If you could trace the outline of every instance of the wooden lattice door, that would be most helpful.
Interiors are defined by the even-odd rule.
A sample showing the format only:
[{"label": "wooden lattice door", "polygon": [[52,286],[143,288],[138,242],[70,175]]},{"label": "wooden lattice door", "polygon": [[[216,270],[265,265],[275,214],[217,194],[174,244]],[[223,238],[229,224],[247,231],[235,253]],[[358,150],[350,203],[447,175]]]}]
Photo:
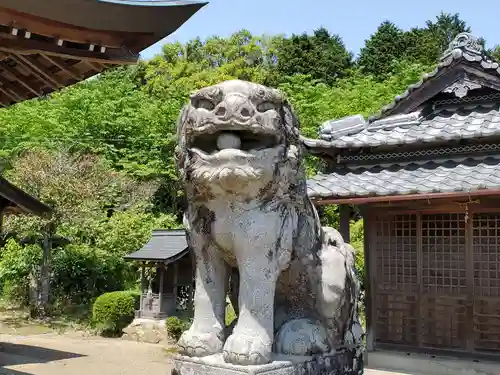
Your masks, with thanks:
[{"label": "wooden lattice door", "polygon": [[418,344],[418,325],[419,321],[418,306],[418,274],[417,249],[418,245],[417,236],[417,215],[397,215],[395,216],[379,216],[374,221],[374,230],[371,237],[371,245],[374,249],[373,263],[369,266],[375,269],[374,282],[370,283],[374,289],[375,315],[374,319],[376,335],[376,340],[381,343],[407,345],[413,346]]},{"label": "wooden lattice door", "polygon": [[500,214],[466,214],[460,213],[428,214],[382,215],[372,219],[370,241],[372,278],[371,282],[374,306],[372,320],[375,324],[375,342],[381,344],[418,347],[424,349],[439,349],[468,352],[480,352],[500,354]]},{"label": "wooden lattice door", "polygon": [[472,247],[473,257],[473,291],[474,296],[473,311],[474,318],[473,325],[473,336],[471,342],[471,346],[475,351],[496,354],[500,354],[500,214],[488,214],[475,214],[472,222],[473,238],[473,243]]},{"label": "wooden lattice door", "polygon": [[471,305],[467,287],[467,234],[465,218],[464,214],[455,213],[447,214],[429,214],[420,216],[421,224],[421,249],[418,249],[421,254],[420,307],[420,330],[419,345],[423,347],[446,349],[460,349],[465,350],[467,346],[468,326],[471,316],[469,309]]}]

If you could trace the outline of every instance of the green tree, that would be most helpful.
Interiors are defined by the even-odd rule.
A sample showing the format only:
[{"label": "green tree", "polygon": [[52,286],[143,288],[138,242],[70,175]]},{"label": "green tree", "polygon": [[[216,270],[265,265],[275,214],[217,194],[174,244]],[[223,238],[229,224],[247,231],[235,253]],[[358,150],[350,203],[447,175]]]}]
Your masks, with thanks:
[{"label": "green tree", "polygon": [[371,74],[379,80],[385,79],[392,71],[393,64],[405,56],[406,51],[404,41],[404,32],[393,23],[389,21],[384,21],[378,28],[375,33],[370,36],[365,42],[365,46],[361,49],[357,62],[360,67],[362,72],[366,74]]},{"label": "green tree", "polygon": [[330,34],[326,28],[319,28],[310,35],[304,33],[300,35],[293,35],[289,38],[283,38],[278,42],[277,55],[277,71],[280,77],[291,76],[295,74],[308,74],[313,80],[319,80],[328,84],[332,84],[337,79],[345,76],[353,65],[352,55],[346,48],[340,36]]},{"label": "green tree", "polygon": [[[3,264],[10,271],[4,274],[2,281],[17,282],[24,286],[27,274],[32,280],[44,276],[40,271],[41,248],[46,222],[50,220],[54,229],[50,236],[66,239],[66,244],[56,244],[52,252],[53,262],[45,265],[52,268],[51,284],[55,297],[69,302],[86,302],[105,291],[122,288],[136,279],[129,266],[124,263],[123,256],[141,247],[151,235],[151,231],[159,222],[168,223],[164,218],[156,218],[150,211],[152,195],[156,187],[152,182],[142,182],[110,168],[110,162],[101,156],[42,150],[33,150],[14,160],[8,174],[9,179],[33,195],[50,204],[55,212],[53,217],[46,219],[25,215],[7,217],[5,229],[17,243],[17,247],[10,243],[9,252],[4,253],[0,259],[0,270]],[[175,220],[169,220],[174,227]],[[29,290],[24,290],[26,296]],[[17,258],[19,263],[14,265]]]},{"label": "green tree", "polygon": [[459,14],[441,13],[437,16],[435,21],[427,20],[425,28],[414,28],[409,31],[404,33],[403,39],[405,40],[404,44],[406,47],[405,58],[425,64],[429,65],[437,63],[442,54],[448,47],[451,42],[459,33],[472,31],[465,21],[460,18]]}]

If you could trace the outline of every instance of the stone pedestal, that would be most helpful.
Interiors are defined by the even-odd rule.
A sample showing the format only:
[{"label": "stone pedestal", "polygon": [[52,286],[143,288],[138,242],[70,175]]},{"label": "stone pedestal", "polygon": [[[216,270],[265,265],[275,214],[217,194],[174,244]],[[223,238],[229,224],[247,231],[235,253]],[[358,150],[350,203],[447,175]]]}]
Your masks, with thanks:
[{"label": "stone pedestal", "polygon": [[267,365],[249,366],[238,366],[225,363],[221,354],[200,358],[193,358],[181,356],[177,356],[173,357],[174,367],[170,375],[241,375],[245,374],[252,375],[362,375],[364,370],[363,361],[363,352],[358,348],[341,351],[334,354],[328,354],[311,357],[297,357],[276,355],[273,362]]},{"label": "stone pedestal", "polygon": [[134,319],[134,321],[127,327],[123,330],[124,334],[123,333],[122,339],[141,342],[152,343],[170,344],[172,343],[168,336],[165,326],[165,320],[141,319]]}]

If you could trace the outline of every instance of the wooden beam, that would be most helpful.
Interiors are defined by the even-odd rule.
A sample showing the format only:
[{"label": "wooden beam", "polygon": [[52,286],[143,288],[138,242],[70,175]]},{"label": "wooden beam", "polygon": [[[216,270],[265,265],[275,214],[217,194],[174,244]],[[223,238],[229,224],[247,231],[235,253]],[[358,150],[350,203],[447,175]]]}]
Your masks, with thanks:
[{"label": "wooden beam", "polygon": [[76,69],[72,66],[68,64],[62,59],[58,57],[54,56],[49,56],[44,54],[40,54],[42,57],[51,63],[56,66],[62,71],[66,73],[70,76],[76,80],[80,81],[84,78],[82,74]]},{"label": "wooden beam", "polygon": [[160,271],[159,289],[158,293],[159,299],[159,313],[163,313],[163,290],[164,282],[165,270],[163,266],[159,266],[158,268],[157,266],[157,273],[159,269],[159,273]]},{"label": "wooden beam", "polygon": [[179,274],[178,267],[178,262],[174,262],[173,267],[174,267],[173,284],[173,290],[174,308],[175,310],[173,311],[177,311],[177,303],[178,291],[177,287],[178,283],[178,272]]},{"label": "wooden beam", "polygon": [[65,47],[52,44],[31,39],[12,39],[5,36],[5,34],[0,34],[0,51],[8,52],[19,55],[20,54],[25,55],[42,54],[64,58],[73,59],[77,59],[108,64],[126,65],[127,64],[136,64],[139,55],[129,54],[124,50],[109,49],[103,54],[98,51],[94,52],[85,50]]},{"label": "wooden beam", "polygon": [[340,223],[340,234],[342,235],[344,242],[349,243],[350,243],[350,227],[351,207],[347,204],[341,204],[343,205],[339,205]]},{"label": "wooden beam", "polygon": [[17,75],[16,71],[7,64],[5,62],[1,62],[0,64],[0,68],[4,71],[6,72],[15,80],[35,95],[37,96],[41,96],[42,94],[41,92],[33,87],[27,83],[20,77]]},{"label": "wooden beam", "polygon": [[84,64],[91,68],[93,70],[99,72],[103,71],[105,68],[102,64],[96,63],[98,62],[87,61],[83,60]]},{"label": "wooden beam", "polygon": [[20,64],[25,66],[31,69],[34,75],[38,77],[41,81],[45,83],[50,87],[55,90],[59,88],[64,86],[64,82],[59,81],[56,77],[34,58],[31,56],[24,56],[20,54],[18,55],[12,55],[12,58]]},{"label": "wooden beam", "polygon": [[140,287],[140,305],[139,309],[140,313],[142,313],[144,305],[143,299],[145,280],[145,262],[141,262],[141,269],[140,276],[141,274]]},{"label": "wooden beam", "polygon": [[19,29],[29,30],[30,32],[50,37],[58,37],[70,41],[80,43],[93,43],[112,48],[120,47],[127,41],[131,41],[135,42],[143,38],[150,38],[152,33],[138,33],[107,31],[103,31],[80,27],[42,18],[17,11],[4,7],[0,7],[0,24],[14,26]]},{"label": "wooden beam", "polygon": [[423,296],[423,252],[422,229],[422,214],[419,210],[416,214],[416,225],[417,247],[417,286],[418,290],[417,303],[416,312],[417,322],[416,332],[417,338],[417,344],[419,348],[423,346],[422,323],[422,304],[425,299]]},{"label": "wooden beam", "polygon": [[0,91],[2,92],[9,97],[15,102],[17,102],[25,99],[26,98],[26,94],[18,93],[16,88],[9,82],[3,81],[5,80],[0,79]]},{"label": "wooden beam", "polygon": [[447,198],[457,199],[460,198],[487,196],[500,196],[500,189],[482,189],[470,192],[436,193],[431,193],[409,194],[404,195],[382,196],[357,197],[339,198],[312,199],[313,203],[317,205],[334,204],[353,204],[358,205],[360,204],[397,202],[406,201],[425,200]]},{"label": "wooden beam", "polygon": [[[465,289],[467,296],[465,303],[465,346],[461,349],[465,349],[469,352],[473,352],[475,347],[476,332],[474,326],[475,320],[474,305],[475,295],[474,291],[475,287],[475,272],[474,268],[476,260],[474,254],[474,239],[473,216],[472,214],[466,219],[465,228],[465,281],[466,289]],[[470,213],[466,213],[467,216]]]},{"label": "wooden beam", "polygon": [[365,299],[365,306],[366,340],[366,346],[367,352],[373,351],[376,337],[375,326],[376,307],[375,304],[375,287],[376,289],[375,278],[376,267],[375,260],[375,254],[370,254],[371,247],[373,236],[373,230],[374,216],[366,209],[362,212],[364,223],[363,222],[364,234],[364,269],[365,273],[364,277]]},{"label": "wooden beam", "polygon": [[2,92],[5,96],[9,97],[12,101],[16,102],[23,99],[20,98],[20,97],[8,92],[5,88],[1,87],[0,88],[0,92]]}]

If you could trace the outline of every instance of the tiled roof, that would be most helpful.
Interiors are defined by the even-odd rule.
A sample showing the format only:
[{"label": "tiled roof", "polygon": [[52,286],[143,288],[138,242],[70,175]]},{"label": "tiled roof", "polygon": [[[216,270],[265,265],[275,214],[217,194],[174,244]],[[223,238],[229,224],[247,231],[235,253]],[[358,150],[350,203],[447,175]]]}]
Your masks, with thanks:
[{"label": "tiled roof", "polygon": [[363,129],[353,134],[337,134],[335,139],[332,135],[330,140],[318,140],[304,139],[306,146],[318,146],[340,148],[348,148],[371,147],[386,145],[411,144],[413,143],[456,140],[500,135],[500,104],[496,103],[484,104],[453,106],[442,107],[437,109],[425,117],[421,117],[418,112],[407,115],[400,115],[373,122]]},{"label": "tiled roof", "polygon": [[185,230],[154,230],[152,237],[148,243],[141,249],[124,257],[128,260],[147,260],[164,261],[181,256],[188,251],[188,247],[186,239],[186,234]]},{"label": "tiled roof", "polygon": [[[440,62],[434,71],[424,75],[420,81],[409,86],[403,94],[397,96],[392,103],[382,108],[378,114],[367,119],[360,115],[349,116],[341,119],[327,121],[319,129],[319,140],[303,139],[305,145],[311,147],[342,148],[355,147],[374,147],[384,145],[394,145],[418,142],[428,142],[494,135],[496,130],[499,113],[498,105],[494,105],[490,108],[481,108],[468,104],[465,97],[461,108],[451,107],[428,114],[418,110],[412,113],[393,114],[389,112],[403,101],[408,100],[412,93],[420,88],[426,82],[439,75],[442,70],[448,67],[454,66],[460,62],[471,63],[483,71],[500,77],[500,67],[498,63],[490,60],[486,55],[477,38],[467,33],[460,33],[452,42],[443,55]],[[488,100],[499,101],[494,94]],[[446,111],[459,111],[456,116]],[[443,90],[450,89],[444,86]]]},{"label": "tiled roof", "polygon": [[337,169],[330,174],[319,174],[308,180],[308,195],[312,198],[318,199],[323,198],[342,198],[399,195],[424,193],[469,192],[485,189],[493,189],[500,188],[500,155],[483,158],[468,158],[449,160],[439,160],[382,165],[359,167],[352,169],[345,167]]}]

